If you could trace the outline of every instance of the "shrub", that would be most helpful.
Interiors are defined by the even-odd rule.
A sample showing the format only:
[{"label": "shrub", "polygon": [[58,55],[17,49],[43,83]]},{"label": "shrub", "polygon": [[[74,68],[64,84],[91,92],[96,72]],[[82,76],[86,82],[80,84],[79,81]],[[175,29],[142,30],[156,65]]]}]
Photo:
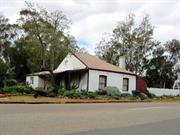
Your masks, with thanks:
[{"label": "shrub", "polygon": [[3,93],[16,94],[17,92],[16,88],[12,86],[10,87],[6,86],[2,89]]},{"label": "shrub", "polygon": [[97,93],[95,94],[100,95],[107,95],[107,91],[103,90],[99,90],[95,92]]},{"label": "shrub", "polygon": [[65,91],[63,95],[63,96],[71,98],[80,98],[81,96],[80,92],[76,90],[68,90],[70,91]]},{"label": "shrub", "polygon": [[128,93],[123,93],[119,96],[124,97],[132,97],[132,95]]},{"label": "shrub", "polygon": [[58,88],[54,87],[53,88],[52,86],[48,88],[47,91],[47,95],[45,95],[49,97],[53,97],[57,96],[58,92]]},{"label": "shrub", "polygon": [[116,87],[111,86],[107,86],[104,90],[106,91],[108,96],[110,96],[115,99],[119,99],[120,95],[120,92],[118,88]]},{"label": "shrub", "polygon": [[15,94],[21,93],[19,94],[28,94],[32,93],[33,89],[32,87],[24,85],[17,85],[13,86],[4,86],[6,87],[2,88],[2,92],[4,93]]},{"label": "shrub", "polygon": [[16,86],[12,86],[16,89],[17,93],[19,93],[24,94],[26,90],[26,86],[20,85],[14,85]]},{"label": "shrub", "polygon": [[133,92],[132,90],[132,95],[135,97],[139,97],[140,93],[139,91],[135,90]]},{"label": "shrub", "polygon": [[95,92],[88,92],[87,95],[88,98],[92,99],[96,99],[97,95]]},{"label": "shrub", "polygon": [[45,89],[41,87],[37,87],[34,91],[34,97],[43,96],[47,96],[47,91],[43,90]]},{"label": "shrub", "polygon": [[59,88],[58,90],[58,94],[56,95],[60,96],[63,96],[64,92],[67,91],[65,88]]},{"label": "shrub", "polygon": [[[132,91],[133,96],[136,97],[142,98],[140,99],[143,100],[148,98],[148,96],[146,93],[144,93],[137,91]],[[149,96],[153,96],[154,95],[150,95],[149,93]]]},{"label": "shrub", "polygon": [[17,80],[13,79],[9,79],[5,81],[7,86],[13,86],[18,84]]},{"label": "shrub", "polygon": [[144,100],[148,98],[148,96],[144,93],[140,93],[139,98],[140,96],[141,100]]},{"label": "shrub", "polygon": [[155,94],[151,93],[148,91],[145,92],[145,93],[148,97],[149,98],[155,98],[157,96]]}]

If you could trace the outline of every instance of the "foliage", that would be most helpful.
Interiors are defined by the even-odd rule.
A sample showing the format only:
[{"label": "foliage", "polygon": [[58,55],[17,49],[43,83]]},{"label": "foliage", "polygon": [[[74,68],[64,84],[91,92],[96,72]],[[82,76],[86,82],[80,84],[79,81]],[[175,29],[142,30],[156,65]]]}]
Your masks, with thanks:
[{"label": "foliage", "polygon": [[120,92],[118,88],[113,86],[108,86],[103,89],[107,92],[108,97],[109,96],[110,96],[115,99],[119,99],[121,93]]},{"label": "foliage", "polygon": [[146,79],[148,82],[148,87],[166,88],[172,88],[173,82],[174,84],[175,77],[173,71],[173,62],[168,59],[168,56],[165,56],[165,49],[163,47],[159,47],[153,51],[153,58],[149,60],[149,61],[145,68],[146,70]]},{"label": "foliage", "polygon": [[43,90],[45,89],[41,87],[38,87],[33,91],[34,95],[35,98],[39,96],[47,96],[47,91]]},{"label": "foliage", "polygon": [[87,95],[88,98],[92,99],[96,99],[97,95],[95,92],[88,92]]},{"label": "foliage", "polygon": [[16,94],[31,94],[33,92],[33,88],[29,86],[23,85],[15,85],[13,86],[6,86],[3,88],[2,89],[3,93]]},{"label": "foliage", "polygon": [[5,85],[6,83],[6,86],[13,86],[18,84],[17,80],[13,79],[4,80],[6,81]]},{"label": "foliage", "polygon": [[80,98],[81,96],[80,92],[76,90],[68,90],[64,92],[63,96],[71,98]]},{"label": "foliage", "polygon": [[153,37],[154,26],[151,25],[149,20],[150,20],[148,15],[147,15],[143,18],[141,23],[139,25],[135,25],[135,19],[133,14],[129,14],[131,15],[128,15],[125,21],[122,21],[118,23],[114,29],[113,28],[112,34],[108,34],[106,38],[105,36],[100,42],[96,48],[96,55],[110,63],[114,64],[115,65],[119,65],[119,60],[120,56],[125,56],[126,68],[136,73],[141,74],[142,74],[143,70],[143,67],[146,63],[147,58],[150,54],[150,52],[154,46],[156,46],[158,43],[154,41],[152,37]]},{"label": "foliage", "polygon": [[120,97],[132,97],[132,95],[128,93],[121,93]]},{"label": "foliage", "polygon": [[140,92],[136,90],[134,91],[132,91],[132,93],[134,97],[138,97],[143,100],[146,99],[151,98],[155,98],[156,96],[148,91],[147,91],[144,93]]},{"label": "foliage", "polygon": [[7,87],[9,86],[5,87],[2,89],[3,93],[13,94],[17,94],[17,92],[16,88],[15,88],[12,86]]},{"label": "foliage", "polygon": [[155,98],[157,96],[155,94],[151,93],[148,91],[145,92],[145,93],[148,97],[149,98]]},{"label": "foliage", "polygon": [[59,88],[58,90],[58,94],[56,95],[60,96],[63,96],[64,92],[67,91],[65,88]]},{"label": "foliage", "polygon": [[97,95],[107,95],[107,91],[103,90],[98,90],[96,91]]}]

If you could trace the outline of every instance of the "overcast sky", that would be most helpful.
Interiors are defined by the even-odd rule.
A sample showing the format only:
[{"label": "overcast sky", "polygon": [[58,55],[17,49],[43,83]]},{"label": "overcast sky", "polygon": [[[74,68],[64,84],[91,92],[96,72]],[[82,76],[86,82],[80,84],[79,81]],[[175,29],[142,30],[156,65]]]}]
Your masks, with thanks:
[{"label": "overcast sky", "polygon": [[[102,36],[105,32],[111,32],[117,23],[117,22],[122,20],[130,13],[134,13],[136,16],[136,21],[140,22],[142,18],[145,14],[149,14],[151,19],[151,23],[156,27],[155,29],[154,38],[162,42],[175,38],[180,40],[180,0],[29,0],[29,1],[37,3],[41,6],[49,10],[62,10],[72,22],[70,33],[75,37],[78,42],[79,46],[84,47],[92,54],[94,54],[94,48],[99,41],[101,40]],[[25,5],[24,0],[0,0],[0,13],[4,15],[10,19],[10,22],[14,23],[19,16],[19,12]]]}]

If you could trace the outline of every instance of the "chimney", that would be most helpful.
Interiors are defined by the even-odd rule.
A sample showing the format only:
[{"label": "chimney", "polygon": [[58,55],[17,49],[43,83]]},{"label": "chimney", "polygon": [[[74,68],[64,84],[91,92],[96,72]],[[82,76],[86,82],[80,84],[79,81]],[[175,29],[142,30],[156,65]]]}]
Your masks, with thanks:
[{"label": "chimney", "polygon": [[125,60],[125,56],[120,56],[119,59],[119,67],[125,69],[126,67]]}]

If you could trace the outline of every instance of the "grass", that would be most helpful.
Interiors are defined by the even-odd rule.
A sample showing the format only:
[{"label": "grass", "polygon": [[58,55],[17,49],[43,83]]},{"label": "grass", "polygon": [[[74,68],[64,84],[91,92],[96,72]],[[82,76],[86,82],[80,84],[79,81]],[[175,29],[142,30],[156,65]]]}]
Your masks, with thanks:
[{"label": "grass", "polygon": [[97,96],[97,98],[95,99],[89,99],[85,98],[79,99],[73,99],[65,97],[42,97],[34,98],[33,95],[15,95],[13,96],[9,96],[0,98],[0,103],[30,103],[34,104],[49,103],[56,104],[73,103],[113,103],[130,102],[180,102],[180,97],[160,97],[152,99],[141,100],[140,98],[130,97],[121,97],[121,98],[117,100],[110,98],[112,97],[106,96]]},{"label": "grass", "polygon": [[[108,96],[97,96],[97,98],[95,99],[86,99],[88,98],[80,99],[73,99],[65,97],[41,97],[35,98],[31,95],[20,95],[16,96],[8,96],[4,98],[0,98],[0,103],[58,103],[56,104],[65,103],[110,103],[115,102],[113,103],[120,102],[141,102],[141,100],[137,99],[136,100],[127,98],[122,98],[118,100],[113,99]],[[147,99],[146,101],[148,101]]]}]

